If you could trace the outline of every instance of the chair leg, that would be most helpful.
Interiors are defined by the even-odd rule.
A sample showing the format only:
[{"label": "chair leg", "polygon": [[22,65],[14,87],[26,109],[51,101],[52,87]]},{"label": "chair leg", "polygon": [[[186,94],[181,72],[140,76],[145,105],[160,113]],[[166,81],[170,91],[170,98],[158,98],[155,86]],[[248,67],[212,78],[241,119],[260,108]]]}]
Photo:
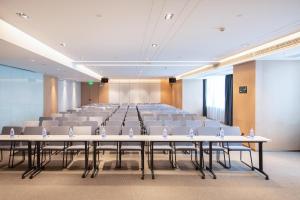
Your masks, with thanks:
[{"label": "chair leg", "polygon": [[3,158],[3,152],[4,151],[0,150],[0,162],[2,162]]},{"label": "chair leg", "polygon": [[252,153],[250,149],[249,154],[250,154],[251,166],[252,172],[254,169],[253,164]]},{"label": "chair leg", "polygon": [[228,150],[227,154],[228,152],[228,160],[229,164],[228,168],[230,169],[231,168],[231,164],[230,151]]}]

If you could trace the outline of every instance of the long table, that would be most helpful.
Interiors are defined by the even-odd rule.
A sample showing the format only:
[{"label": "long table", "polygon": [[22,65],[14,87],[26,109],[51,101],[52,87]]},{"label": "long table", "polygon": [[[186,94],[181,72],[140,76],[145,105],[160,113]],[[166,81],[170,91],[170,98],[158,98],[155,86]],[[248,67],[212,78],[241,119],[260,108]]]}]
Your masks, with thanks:
[{"label": "long table", "polygon": [[[12,137],[8,135],[0,135],[0,141],[17,142],[27,142],[28,148],[28,159],[27,170],[22,175],[22,179],[29,175],[29,178],[32,178],[43,170],[44,166],[42,164],[40,150],[36,151],[37,157],[37,162],[36,166],[33,166],[32,161],[32,144],[35,144],[37,149],[40,149],[42,142],[80,142],[84,143],[85,149],[85,162],[84,173],[82,174],[82,178],[86,177],[91,169],[89,162],[89,143],[93,143],[93,162],[92,166],[93,170],[92,177],[95,177],[98,171],[98,168],[96,156],[96,148],[98,142],[140,142],[142,149],[141,161],[142,175],[142,180],[144,177],[144,147],[146,142],[150,143],[151,165],[151,174],[153,179],[155,178],[154,173],[154,158],[153,147],[156,142],[192,142],[198,144],[200,154],[200,158],[199,162],[202,163],[203,159],[203,151],[202,144],[205,142],[209,144],[209,164],[205,167],[212,175],[215,180],[216,176],[212,166],[212,144],[218,142],[223,142],[238,143],[243,142],[254,143],[258,143],[259,166],[253,168],[264,175],[267,181],[270,177],[264,172],[263,163],[263,144],[271,140],[260,136],[256,136],[252,138],[243,136],[226,136],[222,137],[212,136],[197,136],[191,137],[183,135],[176,135],[164,137],[161,135],[134,135],[132,138],[127,135],[107,135],[103,137],[99,135],[77,135],[70,137],[67,135],[50,135],[43,137],[40,135],[16,135]],[[201,164],[198,168],[201,173],[203,178],[206,178]]]}]

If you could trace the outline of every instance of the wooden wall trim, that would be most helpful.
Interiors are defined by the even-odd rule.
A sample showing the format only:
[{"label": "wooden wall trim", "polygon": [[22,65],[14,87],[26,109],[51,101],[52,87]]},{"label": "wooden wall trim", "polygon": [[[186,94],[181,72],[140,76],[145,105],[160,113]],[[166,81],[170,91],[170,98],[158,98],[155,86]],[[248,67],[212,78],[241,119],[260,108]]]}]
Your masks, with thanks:
[{"label": "wooden wall trim", "polygon": [[161,79],[161,89],[160,93],[161,95],[161,99],[160,103],[171,105],[177,108],[183,109],[182,108],[182,80],[177,80],[177,82],[173,84],[169,84],[169,80],[167,79]]},{"label": "wooden wall trim", "polygon": [[[235,65],[233,67],[233,126],[239,126],[242,132],[243,133],[248,134],[250,129],[253,128],[255,129],[255,95],[256,91],[255,90],[256,64],[255,60],[241,64]],[[239,86],[247,86],[247,94],[239,93]]]},{"label": "wooden wall trim", "polygon": [[52,113],[57,113],[58,111],[58,82],[57,78],[52,76],[44,75],[44,116],[49,117],[50,117]]}]

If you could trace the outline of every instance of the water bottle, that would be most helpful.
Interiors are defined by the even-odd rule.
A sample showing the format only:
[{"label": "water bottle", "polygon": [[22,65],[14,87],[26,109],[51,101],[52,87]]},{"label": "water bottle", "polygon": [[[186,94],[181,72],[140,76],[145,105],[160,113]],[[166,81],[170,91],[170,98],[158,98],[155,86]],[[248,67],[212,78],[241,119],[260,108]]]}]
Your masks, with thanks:
[{"label": "water bottle", "polygon": [[129,137],[132,138],[134,134],[133,131],[132,127],[131,129],[130,127],[129,133]]},{"label": "water bottle", "polygon": [[162,132],[164,138],[166,138],[168,135],[167,129],[165,127],[163,130],[163,134]]},{"label": "water bottle", "polygon": [[45,138],[47,137],[47,131],[44,127],[42,130],[42,137]]},{"label": "water bottle", "polygon": [[10,137],[14,137],[15,133],[14,129],[12,127],[10,130]]},{"label": "water bottle", "polygon": [[68,134],[70,138],[73,137],[74,133],[73,135],[73,130],[70,126]]},{"label": "water bottle", "polygon": [[249,134],[250,138],[254,138],[255,135],[254,130],[255,129],[251,128]]},{"label": "water bottle", "polygon": [[101,127],[100,131],[101,129],[100,133],[103,138],[106,136],[106,131],[104,127]]},{"label": "water bottle", "polygon": [[189,130],[189,135],[192,139],[194,136],[194,132],[192,128]]},{"label": "water bottle", "polygon": [[223,138],[224,138],[224,130],[225,129],[221,128],[219,134],[220,137]]}]

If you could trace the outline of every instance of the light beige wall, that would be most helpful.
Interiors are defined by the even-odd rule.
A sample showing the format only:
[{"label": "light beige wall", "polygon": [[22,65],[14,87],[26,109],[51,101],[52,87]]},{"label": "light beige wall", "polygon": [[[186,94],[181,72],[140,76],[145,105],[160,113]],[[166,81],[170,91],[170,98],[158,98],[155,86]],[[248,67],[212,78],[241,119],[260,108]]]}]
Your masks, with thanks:
[{"label": "light beige wall", "polygon": [[265,146],[266,148],[272,150],[300,150],[300,108],[299,104],[300,100],[300,61],[257,61],[256,68],[256,133],[269,138],[273,141]]},{"label": "light beige wall", "polygon": [[182,107],[185,111],[193,113],[198,113],[202,114],[203,104],[203,80],[201,79],[184,79],[182,83]]}]

